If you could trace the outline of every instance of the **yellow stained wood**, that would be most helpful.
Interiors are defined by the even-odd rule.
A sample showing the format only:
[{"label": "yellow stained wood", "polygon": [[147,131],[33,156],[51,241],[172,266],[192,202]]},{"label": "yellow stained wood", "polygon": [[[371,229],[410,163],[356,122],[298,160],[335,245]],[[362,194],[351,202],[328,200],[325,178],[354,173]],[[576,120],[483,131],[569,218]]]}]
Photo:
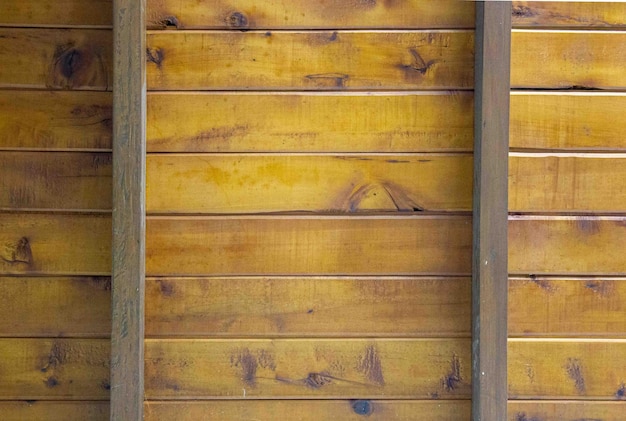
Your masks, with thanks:
[{"label": "yellow stained wood", "polygon": [[626,145],[621,124],[615,124],[622,119],[626,108],[626,96],[620,94],[551,92],[537,94],[515,93],[511,96],[510,119],[510,148],[515,149],[554,149],[604,151],[626,150]]},{"label": "yellow stained wood", "polygon": [[56,29],[32,29],[0,28],[0,60],[3,64],[0,68],[0,88],[59,89],[109,90],[111,86],[112,58],[112,30],[96,30],[76,29],[72,30]]},{"label": "yellow stained wood", "polygon": [[513,8],[512,23],[514,27],[564,27],[581,28],[604,27],[614,28],[626,26],[626,4],[619,2],[585,2],[541,1],[513,1]]},{"label": "yellow stained wood", "polygon": [[597,213],[608,212],[626,212],[626,187],[623,182],[626,178],[626,153],[616,157],[608,155],[598,158],[592,155],[573,157],[557,156],[530,155],[514,155],[510,158],[509,169],[509,210],[528,212],[569,212],[573,211]]},{"label": "yellow stained wood", "polygon": [[380,340],[371,339],[339,340],[318,339],[311,340],[145,340],[146,378],[146,399],[189,399],[218,397],[241,398],[277,397],[350,398],[357,396],[362,399],[381,397],[389,398],[438,399],[468,398],[471,394],[470,377],[470,344],[468,339]]},{"label": "yellow stained wood", "polygon": [[509,273],[514,274],[588,274],[623,275],[626,271],[626,260],[623,255],[626,248],[626,217],[592,217],[588,216],[570,217],[544,217],[514,216],[509,218]]},{"label": "yellow stained wood", "polygon": [[69,421],[109,421],[109,403],[105,402],[95,401],[64,402],[42,401],[9,401],[7,402],[0,402],[0,411],[3,421],[56,421],[60,420]]},{"label": "yellow stained wood", "polygon": [[69,274],[96,275],[109,275],[111,270],[111,215],[23,213],[0,213],[0,274],[45,274],[58,275]]},{"label": "yellow stained wood", "polygon": [[365,217],[303,216],[299,217],[154,217],[147,218],[146,251],[146,273],[150,276],[205,275],[353,275],[393,274],[398,275],[423,274],[466,274],[470,272],[471,249],[471,219],[467,217]]},{"label": "yellow stained wood", "polygon": [[530,421],[534,420],[549,421],[580,421],[584,420],[621,421],[624,419],[624,402],[582,401],[509,401],[508,406],[508,421]]},{"label": "yellow stained wood", "polygon": [[511,85],[514,88],[570,88],[577,89],[594,88],[622,90],[626,88],[626,32],[608,31],[589,32],[585,31],[538,31],[514,30],[512,36]]},{"label": "yellow stained wood", "polygon": [[311,94],[229,93],[149,94],[147,102],[147,147],[149,152],[294,152],[406,152],[471,151],[473,138],[473,97],[470,92],[399,94],[388,93],[378,95],[350,94]]},{"label": "yellow stained wood", "polygon": [[255,32],[161,32],[147,33],[147,81],[149,90],[210,90],[233,89],[268,90],[277,89],[300,90],[391,89],[438,89],[471,88],[473,84],[473,31],[346,32],[342,31],[284,32],[259,31]]},{"label": "yellow stained wood", "polygon": [[110,26],[112,15],[112,0],[3,0],[0,4],[0,25],[13,25],[36,26],[43,25],[66,26],[87,25]]},{"label": "yellow stained wood", "polygon": [[455,0],[415,0],[378,2],[369,0],[359,1],[332,0],[321,3],[299,0],[286,2],[281,0],[271,0],[260,3],[252,0],[216,0],[209,2],[162,0],[147,0],[147,13],[148,27],[188,29],[209,28],[235,29],[326,28],[332,29],[339,28],[466,28],[474,26],[474,9],[472,4],[460,3]]},{"label": "yellow stained wood", "polygon": [[330,156],[325,155],[311,156],[239,155],[167,155],[148,155],[146,175],[146,206],[148,212],[163,213],[258,213],[292,211],[330,211],[347,212],[370,211],[409,211],[471,210],[473,159],[471,155],[440,155]]},{"label": "yellow stained wood", "polygon": [[221,421],[244,420],[273,421],[286,417],[303,421],[360,421],[364,419],[378,421],[412,421],[416,419],[416,414],[428,414],[428,421],[470,421],[470,402],[461,400],[446,401],[382,400],[358,400],[245,400],[222,400],[182,402],[145,402],[145,421],[166,421],[174,419],[181,421]]},{"label": "yellow stained wood", "polygon": [[43,208],[48,209],[111,209],[111,190],[112,178],[110,153],[76,152],[38,152],[0,151],[0,208],[13,209]]},{"label": "yellow stained wood", "polygon": [[620,278],[557,279],[537,277],[530,278],[515,278],[509,280],[509,312],[508,316],[510,336],[534,336],[545,337],[549,336],[574,337],[626,337],[626,331],[626,279]]},{"label": "yellow stained wood", "polygon": [[106,337],[110,335],[111,329],[110,319],[111,307],[110,289],[111,285],[110,278],[104,277],[39,278],[25,277],[0,277],[0,318],[3,322],[0,328],[0,336],[9,337],[52,337],[59,336],[82,337]]},{"label": "yellow stained wood", "polygon": [[104,400],[108,398],[110,386],[108,381],[109,375],[109,340],[99,339],[0,339],[0,370],[3,380],[0,384],[0,399],[19,400],[57,399],[76,400]]},{"label": "yellow stained wood", "polygon": [[563,340],[549,341],[521,339],[517,340],[509,340],[508,357],[509,399],[602,399],[611,400],[624,398],[626,391],[624,380],[626,376],[626,340],[585,340],[567,341]]},{"label": "yellow stained wood", "polygon": [[267,278],[151,278],[146,281],[146,336],[270,336],[304,336],[346,337],[350,336],[437,337],[470,336],[470,315],[471,287],[469,278],[356,278],[348,279],[326,278]]}]

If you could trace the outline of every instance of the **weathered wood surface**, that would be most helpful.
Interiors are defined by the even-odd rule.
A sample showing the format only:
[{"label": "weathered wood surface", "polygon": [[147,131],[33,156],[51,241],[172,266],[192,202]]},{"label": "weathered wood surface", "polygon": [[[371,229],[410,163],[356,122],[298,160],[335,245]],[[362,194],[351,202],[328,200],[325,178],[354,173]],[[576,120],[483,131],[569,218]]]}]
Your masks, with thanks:
[{"label": "weathered wood surface", "polygon": [[590,421],[622,421],[624,418],[624,402],[592,401],[570,401],[566,400],[552,401],[542,401],[534,400],[532,401],[509,401],[508,406],[508,421],[581,421],[585,420]]},{"label": "weathered wood surface", "polygon": [[378,421],[412,421],[422,414],[427,414],[429,421],[470,421],[470,402],[466,400],[427,401],[405,400],[374,400],[354,399],[352,400],[248,400],[244,402],[237,400],[188,401],[182,402],[147,401],[145,407],[145,421],[163,421],[175,419],[179,421],[223,421],[242,420],[273,421],[281,418],[288,414],[289,418],[301,421],[330,421],[338,419],[348,421],[360,421],[364,419]]},{"label": "weathered wood surface", "polygon": [[153,276],[202,275],[212,276],[227,275],[370,275],[450,274],[463,275],[470,273],[471,247],[471,219],[465,216],[397,217],[391,219],[382,217],[327,216],[253,217],[151,217],[147,218],[146,251],[146,274]]},{"label": "weathered wood surface", "polygon": [[0,411],[3,421],[56,421],[60,420],[69,421],[105,421],[109,420],[109,403],[100,401],[79,401],[75,402],[53,401],[8,401],[0,402]]},{"label": "weathered wood surface", "polygon": [[336,211],[340,212],[377,211],[409,212],[418,211],[470,211],[471,207],[473,157],[469,155],[396,155],[291,156],[226,154],[222,155],[168,155],[148,155],[146,180],[147,211],[158,213],[260,213],[290,211]]},{"label": "weathered wood surface", "polygon": [[106,400],[109,394],[109,341],[105,339],[0,339],[0,370],[3,380],[0,384],[0,400],[34,400],[43,399],[54,400],[58,399],[75,400]]},{"label": "weathered wood surface", "polygon": [[623,137],[623,126],[615,123],[622,120],[626,106],[626,98],[623,94],[592,92],[527,92],[513,91],[511,96],[510,135],[510,147],[515,150],[534,149],[606,151],[626,151],[626,144]]},{"label": "weathered wood surface", "polygon": [[455,0],[408,0],[400,2],[388,1],[383,2],[331,0],[322,4],[303,0],[293,0],[287,3],[277,0],[271,0],[260,3],[252,0],[220,0],[209,2],[162,0],[147,0],[147,24],[149,28],[170,29],[231,29],[240,30],[255,29],[376,28],[396,29],[401,28],[473,28],[474,20],[473,5],[469,3],[460,3]]},{"label": "weathered wood surface", "polygon": [[470,282],[468,278],[274,278],[230,278],[149,278],[146,282],[146,336],[175,336],[318,337],[364,337],[373,336],[412,337],[447,337],[470,336]]},{"label": "weathered wood surface", "polygon": [[623,70],[626,66],[626,32],[620,31],[547,31],[513,30],[512,37],[511,88],[590,89],[626,90],[626,74]]},{"label": "weathered wood surface", "polygon": [[104,214],[51,214],[29,213],[0,213],[0,274],[74,275],[109,275],[111,271],[111,216]]},{"label": "weathered wood surface", "polygon": [[270,397],[351,398],[355,396],[365,399],[377,397],[423,399],[467,399],[470,394],[470,344],[468,339],[380,340],[371,339],[337,340],[321,339],[309,340],[146,340],[146,399],[189,399],[219,397]]},{"label": "weathered wood surface", "polygon": [[473,86],[473,33],[469,31],[422,31],[366,32],[335,31],[289,32],[254,31],[246,32],[176,32],[147,32],[147,81],[149,90],[218,90],[227,89],[272,90],[283,89],[287,90],[414,89],[467,89]]},{"label": "weathered wood surface", "polygon": [[4,320],[0,328],[0,336],[5,337],[108,337],[110,333],[110,294],[111,285],[109,277],[69,277],[65,278],[51,277],[34,278],[30,277],[0,277],[0,320]]},{"label": "weathered wood surface", "polygon": [[431,152],[472,150],[473,106],[471,92],[437,92],[368,94],[296,93],[279,95],[267,93],[148,93],[147,144],[149,152],[377,152]]},{"label": "weathered wood surface", "polygon": [[513,1],[512,22],[514,27],[533,27],[537,28],[544,27],[597,28],[621,28],[626,27],[626,5],[621,2],[568,2],[558,1]]},{"label": "weathered wood surface", "polygon": [[42,149],[111,149],[111,138],[112,116],[111,93],[105,92],[23,91],[0,91],[0,149],[19,148]]},{"label": "weathered wood surface", "polygon": [[96,90],[104,91],[111,89],[112,34],[110,30],[62,29],[44,29],[0,28],[0,60],[3,64],[0,68],[0,88]]},{"label": "weathered wood surface", "polygon": [[603,340],[545,340],[509,339],[509,399],[588,399],[621,400],[625,398],[626,392],[625,380],[626,376],[626,340],[611,339]]},{"label": "weathered wood surface", "polygon": [[111,210],[111,154],[107,152],[103,153],[85,152],[34,152],[0,151],[0,208],[15,209],[92,209]]},{"label": "weathered wood surface", "polygon": [[98,26],[111,27],[112,0],[3,0],[0,4],[0,25],[31,26],[57,26],[62,27],[85,26]]}]

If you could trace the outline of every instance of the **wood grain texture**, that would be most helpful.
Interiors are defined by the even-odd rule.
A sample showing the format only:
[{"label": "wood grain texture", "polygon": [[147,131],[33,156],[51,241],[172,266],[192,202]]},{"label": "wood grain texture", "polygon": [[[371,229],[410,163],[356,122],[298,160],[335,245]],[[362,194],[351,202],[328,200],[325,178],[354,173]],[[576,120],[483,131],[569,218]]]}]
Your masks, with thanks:
[{"label": "wood grain texture", "polygon": [[510,336],[519,337],[626,337],[626,299],[626,278],[572,278],[568,279],[558,278],[532,277],[530,278],[514,278],[509,280],[509,300],[510,310],[508,315],[509,331]]},{"label": "wood grain texture", "polygon": [[610,31],[548,31],[514,30],[512,34],[511,88],[585,89],[625,90],[626,86],[626,74],[623,70],[626,65],[626,32]]},{"label": "wood grain texture", "polygon": [[619,400],[624,399],[626,388],[624,381],[626,377],[626,366],[624,362],[626,355],[626,340],[563,340],[549,341],[521,339],[510,339],[509,344],[509,399],[590,399]]},{"label": "wood grain texture", "polygon": [[148,155],[146,181],[146,205],[148,213],[261,213],[291,211],[321,211],[344,212],[377,211],[410,212],[425,210],[430,211],[467,211],[471,209],[473,159],[471,155],[432,155],[336,156],[320,155],[316,156],[234,155],[168,155]]},{"label": "wood grain texture", "polygon": [[0,3],[0,25],[31,26],[56,26],[65,27],[93,25],[111,27],[112,5],[112,0],[5,0]]},{"label": "wood grain texture", "polygon": [[108,337],[110,333],[110,311],[111,299],[110,295],[111,283],[109,277],[69,277],[65,278],[51,277],[34,278],[30,277],[0,277],[0,318],[3,322],[0,328],[0,336],[5,337]]},{"label": "wood grain texture", "polygon": [[5,401],[0,403],[0,411],[4,421],[21,421],[25,420],[34,421],[56,421],[60,419],[67,421],[107,421],[109,418],[109,403],[100,401],[82,401],[78,402],[48,401]]},{"label": "wood grain texture", "polygon": [[542,149],[576,151],[626,151],[626,143],[623,138],[622,125],[614,123],[621,120],[626,106],[626,95],[592,92],[549,92],[541,93],[513,92],[511,96],[510,137],[510,148],[518,150],[531,149]]},{"label": "wood grain texture", "polygon": [[261,31],[239,32],[149,32],[147,36],[147,81],[149,90],[229,90],[236,89],[259,90],[339,90],[362,89],[376,90],[385,89],[467,89],[472,87],[473,71],[473,32],[467,31],[330,32],[265,32]]},{"label": "wood grain texture", "polygon": [[110,150],[112,135],[112,94],[107,92],[23,91],[12,91],[0,91],[0,149],[19,148],[42,149],[101,149]]},{"label": "wood grain texture", "polygon": [[469,28],[474,26],[473,4],[459,3],[454,0],[411,0],[399,2],[353,1],[331,0],[321,4],[300,0],[286,2],[281,0],[271,0],[261,3],[250,0],[219,0],[208,3],[204,2],[164,0],[148,0],[147,18],[149,28],[169,29],[173,28],[184,29],[267,29],[370,28]]},{"label": "wood grain texture", "polygon": [[464,275],[470,272],[471,238],[471,223],[469,217],[396,217],[392,219],[377,217],[365,217],[303,216],[299,217],[183,217],[151,217],[147,218],[146,251],[146,271],[149,276],[206,275],[210,276],[229,275],[378,275],[445,274]]},{"label": "wood grain texture", "polygon": [[268,93],[152,93],[148,94],[147,134],[148,152],[395,152],[472,151],[473,106],[471,92],[400,93],[368,94],[297,93],[276,95]]},{"label": "wood grain texture", "polygon": [[540,1],[513,1],[512,23],[514,27],[531,27],[535,28],[548,27],[591,28],[621,28],[626,27],[626,4],[619,2],[574,2]]},{"label": "wood grain texture", "polygon": [[539,216],[535,217],[523,216],[510,216],[509,221],[509,272],[513,274],[528,275],[555,274],[622,275],[626,273],[626,261],[623,257],[623,252],[626,248],[626,217],[591,217],[587,216],[559,217]]},{"label": "wood grain texture", "polygon": [[351,398],[357,396],[362,399],[381,397],[421,399],[467,399],[470,394],[470,345],[468,339],[390,340],[329,340],[319,339],[312,341],[301,340],[146,340],[146,399],[189,399],[219,397],[266,397]]},{"label": "wood grain texture", "polygon": [[104,214],[56,214],[34,213],[0,213],[0,274],[39,275],[109,275],[111,270],[111,216]]},{"label": "wood grain texture", "polygon": [[145,421],[164,421],[174,419],[181,421],[220,421],[243,420],[272,421],[280,418],[287,414],[294,419],[301,421],[329,421],[339,419],[347,421],[362,421],[366,416],[368,420],[385,421],[389,420],[400,421],[414,421],[417,414],[428,414],[428,421],[470,421],[470,402],[461,400],[432,401],[398,400],[356,400],[248,400],[244,402],[237,400],[187,401],[185,402],[165,401],[147,401],[145,407]]},{"label": "wood grain texture", "polygon": [[109,394],[109,340],[97,339],[0,339],[0,370],[4,380],[0,385],[0,400],[36,400],[40,399],[53,400],[106,400]]},{"label": "wood grain texture", "polygon": [[0,151],[0,208],[11,209],[96,209],[111,210],[111,153],[80,152],[76,153],[64,152],[34,152]]},{"label": "wood grain texture", "polygon": [[9,88],[83,90],[109,90],[111,86],[111,57],[112,39],[110,30],[94,30],[34,29],[0,28],[0,62],[4,63],[0,68],[0,88]]},{"label": "wood grain texture", "polygon": [[470,283],[468,278],[273,278],[230,278],[151,278],[146,281],[146,335],[150,336],[301,337],[366,337],[370,336],[417,337],[447,337],[470,336]]},{"label": "wood grain texture", "polygon": [[508,408],[508,421],[579,421],[586,420],[619,421],[623,420],[624,414],[624,402],[592,401],[573,401],[569,400],[551,401],[534,401],[509,401]]}]

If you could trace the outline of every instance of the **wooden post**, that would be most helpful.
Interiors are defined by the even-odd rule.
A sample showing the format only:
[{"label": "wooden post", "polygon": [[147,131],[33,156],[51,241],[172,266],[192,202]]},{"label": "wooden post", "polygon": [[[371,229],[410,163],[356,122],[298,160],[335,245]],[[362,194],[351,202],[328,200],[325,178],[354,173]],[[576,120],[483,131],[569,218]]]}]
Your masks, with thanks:
[{"label": "wooden post", "polygon": [[145,0],[114,0],[114,69],[113,92],[113,177],[112,308],[111,369],[111,421],[135,421],[143,419],[144,380],[144,292],[145,260],[145,142],[146,87],[145,82],[145,24],[144,20]]},{"label": "wooden post", "polygon": [[510,76],[511,6],[510,1],[476,1],[475,96],[475,130],[474,161],[472,305],[473,332],[472,347],[472,380],[473,388],[472,421],[501,421],[507,419],[507,306],[508,278],[507,255],[508,191],[508,159]]}]

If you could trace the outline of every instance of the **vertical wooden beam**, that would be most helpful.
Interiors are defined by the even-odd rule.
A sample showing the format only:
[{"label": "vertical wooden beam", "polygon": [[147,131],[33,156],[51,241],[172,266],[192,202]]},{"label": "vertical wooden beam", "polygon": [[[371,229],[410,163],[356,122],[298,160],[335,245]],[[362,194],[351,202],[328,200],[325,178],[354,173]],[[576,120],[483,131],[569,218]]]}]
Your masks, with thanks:
[{"label": "vertical wooden beam", "polygon": [[145,219],[145,132],[146,95],[145,74],[145,0],[114,0],[114,69],[113,92],[113,176],[112,309],[111,370],[111,421],[135,421],[143,419],[144,380],[144,349]]},{"label": "vertical wooden beam", "polygon": [[473,386],[472,421],[501,421],[507,419],[506,407],[508,398],[507,381],[507,290],[508,278],[507,255],[509,110],[510,77],[511,3],[507,1],[476,1],[475,96],[474,190],[473,201],[473,310],[472,370]]}]

